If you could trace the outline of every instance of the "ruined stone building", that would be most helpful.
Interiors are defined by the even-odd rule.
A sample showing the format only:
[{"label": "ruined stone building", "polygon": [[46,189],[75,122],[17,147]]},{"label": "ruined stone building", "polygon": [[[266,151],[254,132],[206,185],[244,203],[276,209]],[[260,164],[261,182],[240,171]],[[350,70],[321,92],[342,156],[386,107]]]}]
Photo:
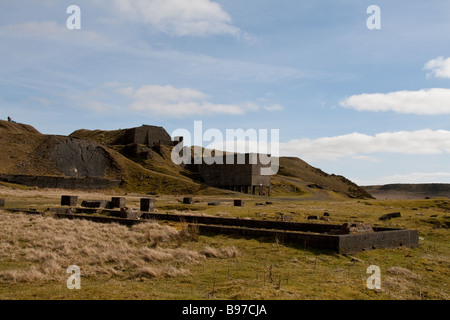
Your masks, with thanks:
[{"label": "ruined stone building", "polygon": [[238,154],[230,155],[223,155],[221,163],[213,162],[211,158],[204,158],[202,163],[198,166],[200,174],[204,182],[210,185],[221,188],[240,192],[270,196],[271,186],[270,175],[265,175],[261,174],[261,168],[270,168],[271,164],[265,164],[261,163],[260,158],[258,154],[253,153],[249,154],[241,154],[243,161],[238,161]]},{"label": "ruined stone building", "polygon": [[124,132],[117,140],[114,144],[123,145],[135,144],[142,145],[150,146],[161,145],[173,145],[171,137],[163,127],[147,125],[143,125],[140,127],[132,128],[124,130]]}]

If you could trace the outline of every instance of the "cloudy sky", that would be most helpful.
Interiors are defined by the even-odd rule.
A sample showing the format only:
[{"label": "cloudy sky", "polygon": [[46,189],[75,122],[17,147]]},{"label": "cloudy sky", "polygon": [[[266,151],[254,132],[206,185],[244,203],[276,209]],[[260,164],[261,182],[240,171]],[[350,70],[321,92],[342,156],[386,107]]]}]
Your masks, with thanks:
[{"label": "cloudy sky", "polygon": [[[202,121],[203,129],[215,128],[225,133],[226,129],[279,129],[280,156],[296,156],[329,173],[343,175],[361,185],[393,183],[450,182],[450,2],[446,0],[399,0],[395,1],[327,0],[302,1],[294,0],[98,0],[83,1],[39,0],[0,1],[0,119],[10,116],[16,121],[31,124],[43,133],[67,135],[80,128],[109,130],[149,124],[163,126],[170,134],[181,127],[193,131],[194,121]],[[375,3],[381,10],[381,29],[368,29],[367,21],[371,16],[366,9]],[[66,26],[76,22],[66,10],[71,4],[80,7],[80,29],[70,29]]]}]

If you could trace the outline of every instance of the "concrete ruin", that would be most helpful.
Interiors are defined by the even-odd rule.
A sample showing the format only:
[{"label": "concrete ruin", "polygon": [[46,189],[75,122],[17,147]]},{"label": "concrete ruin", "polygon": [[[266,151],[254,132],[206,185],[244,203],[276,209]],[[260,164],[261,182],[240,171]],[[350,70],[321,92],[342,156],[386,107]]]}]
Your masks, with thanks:
[{"label": "concrete ruin", "polygon": [[78,197],[76,196],[63,195],[62,197],[61,195],[61,206],[77,206]]},{"label": "concrete ruin", "polygon": [[125,208],[126,206],[126,198],[122,197],[112,197],[111,203],[111,207],[112,209],[117,208]]},{"label": "concrete ruin", "polygon": [[124,207],[122,208],[121,208],[119,213],[114,216],[116,216],[120,218],[129,219],[138,219],[142,216],[142,212],[136,209],[126,208],[128,207]]},{"label": "concrete ruin", "polygon": [[271,188],[271,184],[270,175],[265,175],[261,174],[261,169],[266,168],[270,168],[271,164],[263,164],[260,159],[259,155],[254,153],[242,154],[223,155],[221,163],[217,163],[217,158],[204,158],[202,163],[198,166],[200,174],[204,182],[212,186],[239,192],[255,194],[262,196],[265,195],[270,196]]},{"label": "concrete ruin", "polygon": [[86,190],[104,189],[113,188],[118,186],[123,182],[120,180],[112,180],[96,177],[88,177],[80,178],[72,177],[50,176],[17,175],[0,174],[0,181],[1,181],[19,184],[27,186],[35,186],[41,188],[75,189]]},{"label": "concrete ruin", "polygon": [[213,225],[191,224],[187,227],[192,228],[201,234],[222,234],[256,238],[266,238],[285,243],[293,243],[302,246],[306,249],[323,249],[335,251],[342,254],[349,254],[383,248],[412,247],[418,246],[418,232],[415,230],[409,230],[382,228],[374,228],[374,232],[370,233],[354,234],[329,234],[325,233],[319,234],[310,233],[310,231],[304,232],[272,230],[265,229],[241,227],[234,227],[219,225]]},{"label": "concrete ruin", "polygon": [[86,201],[82,201],[81,205],[82,207],[91,208],[108,208],[110,207],[109,203],[111,203],[107,200],[92,200]]},{"label": "concrete ruin", "polygon": [[171,146],[173,143],[171,136],[169,135],[163,127],[148,125],[143,125],[140,127],[125,129],[123,134],[116,140],[114,144],[119,145],[128,145],[133,144],[150,146],[163,145]]},{"label": "concrete ruin", "polygon": [[155,210],[155,199],[149,198],[141,198],[140,201],[140,210],[143,212],[154,212]]},{"label": "concrete ruin", "polygon": [[[254,238],[264,238],[283,243],[291,243],[306,249],[321,249],[332,250],[343,254],[382,248],[411,247],[418,247],[418,231],[393,228],[373,227],[364,223],[355,223],[339,225],[329,224],[260,220],[206,216],[201,216],[163,213],[154,213],[155,199],[147,198],[141,198],[141,210],[124,207],[117,210],[99,209],[108,216],[91,215],[98,212],[98,208],[52,208],[51,212],[57,217],[73,219],[85,219],[93,221],[106,223],[114,222],[129,225],[156,220],[161,220],[188,223],[188,228],[201,234],[216,234],[235,235]],[[23,208],[19,210],[26,212]],[[89,213],[87,215],[79,213]]]}]

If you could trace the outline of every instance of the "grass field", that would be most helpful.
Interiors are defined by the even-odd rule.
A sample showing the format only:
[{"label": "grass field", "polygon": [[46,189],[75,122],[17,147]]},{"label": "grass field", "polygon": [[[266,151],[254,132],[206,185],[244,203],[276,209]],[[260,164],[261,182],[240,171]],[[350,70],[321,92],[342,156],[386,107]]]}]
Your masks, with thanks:
[{"label": "grass field", "polygon": [[[225,236],[206,236],[187,233],[184,224],[157,222],[132,227],[52,218],[47,212],[45,217],[0,211],[0,299],[284,299],[429,299],[446,300],[450,298],[450,234],[448,228],[450,220],[450,200],[446,198],[422,200],[351,200],[338,197],[332,201],[319,201],[301,197],[281,198],[264,198],[240,195],[245,201],[244,207],[234,207],[231,201],[237,196],[197,196],[193,205],[182,205],[180,196],[157,196],[157,212],[186,213],[261,219],[279,219],[304,222],[309,215],[316,215],[323,219],[316,222],[337,224],[359,221],[376,226],[396,227],[419,230],[420,246],[416,248],[381,249],[358,253],[350,256],[322,250],[306,250],[300,245],[274,242],[269,239],[247,239]],[[9,185],[0,187],[0,198],[6,199],[6,207],[22,207],[42,210],[59,205],[61,195],[68,192],[61,190],[39,190],[31,188],[14,188]],[[81,290],[69,290],[66,285],[68,275],[65,270],[71,265],[78,265],[81,271]],[[371,264],[381,268],[381,290],[369,290],[365,284],[369,276],[366,271]],[[71,192],[83,200],[106,199],[119,194],[78,192]],[[127,197],[127,206],[139,207],[140,194],[120,194]],[[391,212],[401,212],[401,217],[381,222],[378,217]],[[208,206],[209,201],[221,201],[219,206]],[[323,217],[325,211],[330,215]]]}]

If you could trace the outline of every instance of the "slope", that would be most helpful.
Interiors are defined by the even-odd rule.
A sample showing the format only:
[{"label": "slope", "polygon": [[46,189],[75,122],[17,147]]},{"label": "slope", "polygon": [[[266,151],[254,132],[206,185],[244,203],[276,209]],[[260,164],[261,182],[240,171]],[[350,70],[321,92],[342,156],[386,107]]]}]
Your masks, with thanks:
[{"label": "slope", "polygon": [[[272,195],[279,196],[312,197],[318,199],[324,199],[339,195],[352,198],[373,198],[369,193],[344,177],[335,175],[330,175],[318,169],[311,166],[299,158],[289,157],[280,157],[280,168],[278,174],[271,178],[272,184]],[[172,163],[170,155],[172,148],[168,146],[155,146],[151,147],[132,145],[125,146],[121,145],[116,145],[116,141],[123,135],[123,130],[106,131],[104,130],[88,130],[82,129],[76,131],[69,136],[72,137],[87,139],[106,145],[110,148],[120,153],[129,159],[147,169],[166,174],[173,177],[184,178],[186,177],[194,181],[201,182],[201,178],[195,171],[191,171],[176,165]]]},{"label": "slope", "polygon": [[294,178],[301,183],[305,189],[315,193],[319,190],[327,190],[344,194],[351,198],[374,198],[368,192],[346,178],[342,176],[331,174],[332,175],[326,173],[321,170],[310,165],[301,159],[293,157],[281,157],[279,160],[280,165],[279,170],[277,175],[283,180],[296,181],[291,178]]},{"label": "slope", "polygon": [[12,123],[0,120],[0,170],[0,174],[28,175],[39,176],[62,176],[71,177],[94,176],[122,180],[121,189],[128,191],[151,193],[155,194],[160,193],[204,193],[215,192],[212,188],[188,178],[180,174],[174,175],[145,168],[122,155],[117,151],[93,141],[71,137],[41,134],[31,126],[27,125]]}]

